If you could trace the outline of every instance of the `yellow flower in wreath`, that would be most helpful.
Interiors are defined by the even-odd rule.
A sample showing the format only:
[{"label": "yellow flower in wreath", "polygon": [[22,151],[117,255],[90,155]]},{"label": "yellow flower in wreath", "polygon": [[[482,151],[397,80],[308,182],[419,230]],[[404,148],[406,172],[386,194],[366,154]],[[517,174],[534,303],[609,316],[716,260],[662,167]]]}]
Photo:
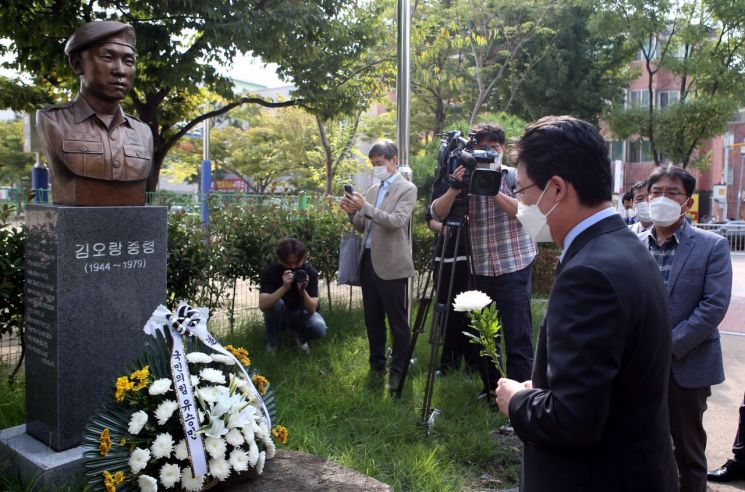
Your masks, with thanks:
[{"label": "yellow flower in wreath", "polygon": [[100,443],[99,447],[100,453],[103,457],[107,455],[112,446],[112,442],[110,436],[110,432],[108,428],[105,428],[102,432],[100,436]]},{"label": "yellow flower in wreath", "polygon": [[147,386],[149,381],[149,366],[145,365],[142,369],[134,372],[130,375],[130,379],[134,382],[136,379],[137,383],[132,388],[133,391],[139,391]]},{"label": "yellow flower in wreath", "polygon": [[231,345],[226,345],[225,348],[244,366],[250,366],[251,362],[248,356],[248,351],[244,348],[240,347],[236,348]]},{"label": "yellow flower in wreath", "polygon": [[117,378],[115,386],[116,388],[115,396],[116,400],[120,402],[123,401],[126,392],[131,390],[134,386],[127,376],[124,376]]},{"label": "yellow flower in wreath", "polygon": [[260,375],[255,375],[252,379],[253,383],[256,387],[259,392],[263,395],[267,392],[266,386],[269,384],[268,380],[264,377]]},{"label": "yellow flower in wreath", "polygon": [[105,470],[102,474],[104,479],[104,486],[107,492],[116,492],[116,486],[124,481],[124,473],[121,471],[116,472],[113,476],[109,471]]},{"label": "yellow flower in wreath", "polygon": [[288,432],[287,428],[281,425],[276,425],[272,430],[272,436],[276,439],[282,444],[286,444],[288,436]]}]

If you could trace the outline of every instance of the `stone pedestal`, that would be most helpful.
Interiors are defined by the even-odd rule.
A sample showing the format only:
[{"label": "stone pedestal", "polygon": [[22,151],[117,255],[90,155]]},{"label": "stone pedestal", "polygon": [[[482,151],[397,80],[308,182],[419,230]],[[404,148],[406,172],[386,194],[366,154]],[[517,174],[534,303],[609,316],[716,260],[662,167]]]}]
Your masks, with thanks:
[{"label": "stone pedestal", "polygon": [[26,484],[33,484],[33,490],[56,490],[61,486],[65,485],[69,486],[69,490],[83,490],[85,481],[84,472],[84,459],[82,446],[71,448],[60,452],[56,452],[40,441],[26,433],[26,425],[22,425],[0,430],[0,474],[7,476],[18,476]]},{"label": "stone pedestal", "polygon": [[28,237],[26,247],[26,432],[59,452],[80,445],[85,424],[109,393],[116,378],[124,373],[129,363],[144,349],[143,326],[157,305],[166,302],[167,219],[165,207],[76,207],[28,205],[27,212]]}]

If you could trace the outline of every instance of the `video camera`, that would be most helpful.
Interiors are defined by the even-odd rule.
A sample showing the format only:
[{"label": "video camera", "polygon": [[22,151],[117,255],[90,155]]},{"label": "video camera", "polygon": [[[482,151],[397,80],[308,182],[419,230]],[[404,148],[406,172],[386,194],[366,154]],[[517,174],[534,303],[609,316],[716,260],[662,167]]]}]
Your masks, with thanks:
[{"label": "video camera", "polygon": [[490,196],[496,195],[500,189],[502,176],[500,172],[490,167],[480,167],[479,164],[490,166],[499,162],[501,154],[494,150],[475,150],[476,142],[475,134],[469,134],[467,139],[459,130],[451,130],[443,133],[437,155],[438,177],[446,179],[461,164],[465,170],[462,183],[451,179],[449,184],[454,188],[465,188],[467,194]]}]

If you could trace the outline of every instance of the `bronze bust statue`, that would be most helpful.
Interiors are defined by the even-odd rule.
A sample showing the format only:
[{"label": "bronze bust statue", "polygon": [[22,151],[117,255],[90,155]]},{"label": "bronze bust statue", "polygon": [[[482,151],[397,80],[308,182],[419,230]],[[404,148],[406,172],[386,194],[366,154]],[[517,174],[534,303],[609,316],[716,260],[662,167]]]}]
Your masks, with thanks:
[{"label": "bronze bust statue", "polygon": [[144,205],[146,183],[151,167],[153,151],[153,139],[149,127],[136,118],[123,112],[119,103],[131,90],[135,73],[135,33],[131,25],[115,21],[94,21],[79,27],[67,41],[65,50],[74,73],[80,77],[80,91],[73,102],[37,111],[37,126],[42,146],[50,167],[54,205],[93,206]]}]

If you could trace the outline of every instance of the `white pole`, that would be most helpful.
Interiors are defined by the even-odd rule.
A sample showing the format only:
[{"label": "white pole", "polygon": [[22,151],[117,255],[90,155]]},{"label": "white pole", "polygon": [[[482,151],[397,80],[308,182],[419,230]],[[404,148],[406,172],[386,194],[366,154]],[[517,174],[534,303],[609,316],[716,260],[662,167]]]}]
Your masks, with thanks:
[{"label": "white pole", "polygon": [[[398,0],[398,39],[397,52],[398,56],[397,73],[397,136],[399,153],[398,158],[398,164],[399,170],[405,178],[411,181],[413,177],[413,173],[409,165],[409,113],[410,91],[410,23],[411,19],[410,0]],[[407,281],[407,312],[409,324],[411,323],[413,292],[413,282],[411,278]],[[409,240],[412,245],[412,235],[413,225],[410,221],[409,228]]]}]

